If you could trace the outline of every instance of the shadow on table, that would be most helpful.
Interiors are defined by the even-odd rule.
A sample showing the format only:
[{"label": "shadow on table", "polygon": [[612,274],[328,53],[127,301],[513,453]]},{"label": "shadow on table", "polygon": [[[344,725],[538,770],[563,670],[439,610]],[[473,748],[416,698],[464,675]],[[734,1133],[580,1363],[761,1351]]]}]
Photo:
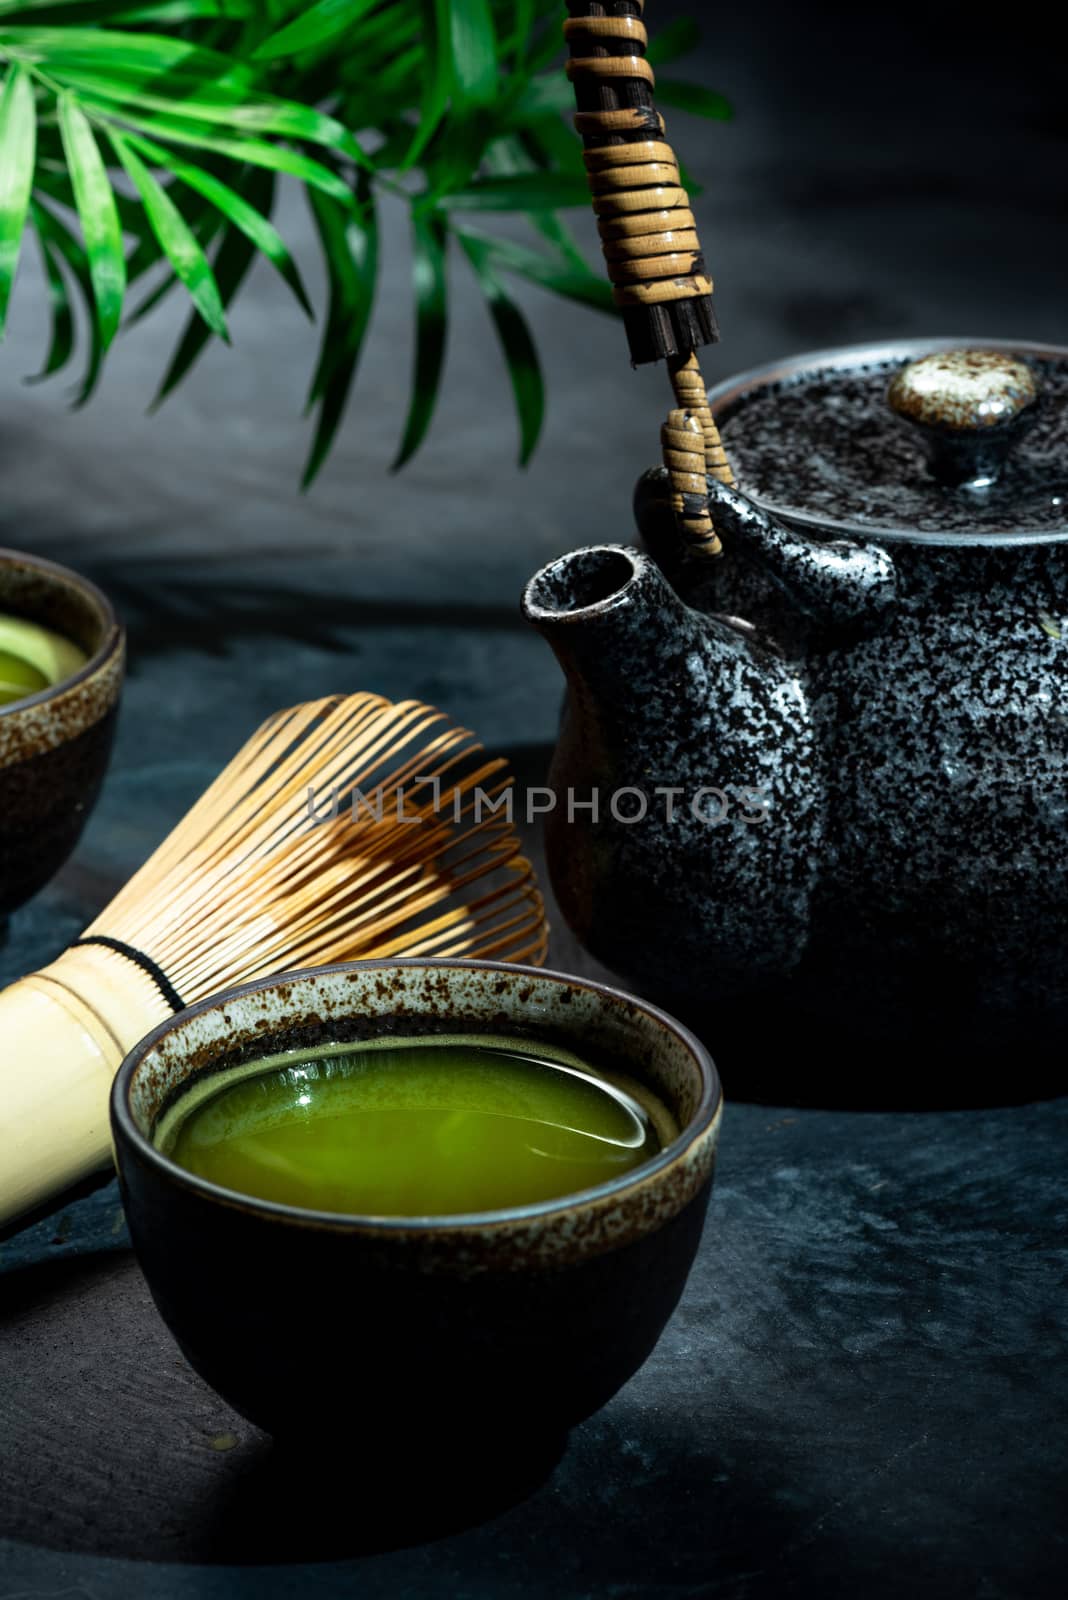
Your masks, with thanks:
[{"label": "shadow on table", "polygon": [[[266,1564],[333,1560],[381,1552],[445,1537],[493,1518],[532,1495],[557,1467],[567,1446],[562,1436],[529,1440],[450,1438],[434,1453],[418,1440],[404,1437],[377,1444],[351,1425],[313,1441],[275,1443],[233,1414],[194,1374],[164,1331],[130,1253],[89,1253],[38,1260],[0,1275],[0,1537],[51,1549],[140,1560],[232,1564]],[[339,1350],[339,1383],[358,1383]]]},{"label": "shadow on table", "polygon": [[[652,1593],[655,1577],[682,1560],[695,1579],[766,1566],[771,1548],[796,1537],[791,1512],[749,1485],[745,1474],[725,1472],[717,1444],[706,1443],[713,1389],[700,1390],[702,1421],[685,1408],[628,1406],[625,1397],[571,1435],[516,1446],[505,1431],[494,1441],[451,1438],[434,1454],[412,1438],[377,1447],[355,1427],[315,1444],[274,1444],[229,1412],[189,1369],[162,1330],[132,1258],[91,1256],[37,1264],[5,1275],[0,1302],[0,1538],[32,1550],[151,1563],[258,1568],[264,1594],[273,1593],[267,1570],[397,1554],[397,1592],[413,1572],[449,1591],[449,1572],[460,1570],[474,1591],[497,1593],[503,1560],[520,1576],[524,1594],[567,1592],[561,1573],[601,1569],[618,1582],[621,1593]],[[673,1514],[685,1507],[686,1543],[676,1550]],[[418,1546],[451,1540],[448,1555],[420,1554]]]},{"label": "shadow on table", "polygon": [[220,1494],[210,1496],[194,1539],[195,1560],[227,1564],[295,1563],[334,1560],[388,1552],[454,1535],[501,1515],[530,1497],[545,1483],[565,1454],[567,1438],[557,1436],[514,1444],[505,1438],[479,1442],[459,1437],[433,1452],[414,1439],[392,1441],[388,1446],[372,1443],[356,1429],[331,1441],[278,1443],[265,1440],[251,1453]]},{"label": "shadow on table", "polygon": [[192,1372],[163,1329],[132,1256],[89,1254],[16,1268],[0,1277],[0,1538],[33,1549],[148,1563],[269,1568],[351,1560],[405,1550],[423,1573],[437,1560],[414,1547],[463,1536],[452,1555],[478,1592],[497,1593],[502,1558],[524,1575],[528,1593],[560,1593],[559,1572],[589,1562],[618,1575],[621,1593],[650,1592],[666,1558],[674,1562],[669,1508],[685,1507],[689,1563],[695,1574],[747,1570],[768,1560],[767,1541],[787,1543],[795,1533],[789,1509],[773,1504],[719,1458],[733,1449],[728,1414],[720,1418],[714,1386],[701,1385],[688,1406],[630,1406],[625,1396],[570,1435],[517,1444],[508,1438],[506,1417],[497,1440],[448,1439],[435,1454],[410,1437],[377,1446],[357,1428],[341,1428],[316,1444],[274,1443],[234,1415]]},{"label": "shadow on table", "polygon": [[[262,638],[314,646],[325,651],[351,652],[353,630],[445,628],[487,634],[526,632],[527,626],[516,603],[443,600],[432,591],[421,591],[413,578],[412,592],[394,598],[370,598],[324,583],[302,587],[289,570],[275,582],[232,573],[237,558],[223,551],[220,563],[199,556],[195,562],[176,563],[174,557],[95,557],[77,548],[68,562],[101,587],[114,604],[126,628],[132,655],[137,661],[178,649],[193,649],[224,658],[232,641],[242,638]],[[53,558],[63,562],[67,553],[61,549]],[[314,565],[314,551],[301,558]]]},{"label": "shadow on table", "polygon": [[1025,1040],[1010,1050],[966,1051],[950,1038],[905,1043],[841,1032],[800,1010],[780,1010],[769,1017],[757,1008],[722,1007],[712,1016],[687,1016],[683,1018],[707,1044],[716,1061],[728,1100],[765,1105],[860,1112],[969,1110],[1023,1105],[1064,1096],[1067,1086],[1063,1063],[1037,1042],[1030,1050]]}]

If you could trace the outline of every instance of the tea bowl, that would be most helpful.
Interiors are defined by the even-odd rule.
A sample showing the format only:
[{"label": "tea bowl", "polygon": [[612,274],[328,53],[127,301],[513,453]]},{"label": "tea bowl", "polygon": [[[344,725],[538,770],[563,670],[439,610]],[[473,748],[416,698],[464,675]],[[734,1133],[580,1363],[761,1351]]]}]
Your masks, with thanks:
[{"label": "tea bowl", "polygon": [[[258,980],[190,1007],[155,1029],[126,1057],[112,1091],[111,1118],[121,1188],[133,1245],[158,1308],[194,1369],[241,1414],[277,1437],[331,1434],[352,1427],[361,1446],[426,1446],[506,1433],[511,1440],[563,1432],[604,1404],[646,1360],[679,1299],[697,1248],[710,1190],[723,1101],[715,1066],[695,1036],[651,1005],[587,980],[532,968],[487,962],[398,960],[324,967]],[[154,1131],[169,1108],[204,1075],[285,1050],[380,1037],[479,1032],[559,1045],[642,1080],[669,1107],[681,1132],[655,1156],[612,1181],[554,1201],[459,1216],[375,1217],[310,1211],[241,1195],[186,1172],[154,1146]]]},{"label": "tea bowl", "polygon": [[0,708],[0,923],[51,879],[73,851],[97,798],[110,755],[124,672],[124,634],[106,597],[93,583],[73,571],[36,556],[0,548],[0,612],[34,621],[63,634],[86,651],[87,662],[70,677]]}]

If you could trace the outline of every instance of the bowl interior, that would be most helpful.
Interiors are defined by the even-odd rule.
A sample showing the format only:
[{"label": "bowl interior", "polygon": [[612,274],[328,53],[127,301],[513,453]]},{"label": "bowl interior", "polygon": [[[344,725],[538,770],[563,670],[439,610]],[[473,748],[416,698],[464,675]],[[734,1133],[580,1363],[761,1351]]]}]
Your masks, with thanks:
[{"label": "bowl interior", "polygon": [[[489,1033],[562,1046],[596,1064],[613,1067],[642,1081],[669,1107],[682,1132],[651,1164],[663,1161],[714,1115],[721,1097],[715,1069],[699,1041],[666,1015],[624,994],[583,980],[531,968],[485,963],[373,962],[319,969],[261,981],[201,1003],[154,1031],[128,1057],[115,1086],[115,1114],[152,1150],[152,1158],[179,1172],[151,1143],[163,1115],[202,1077],[275,1052],[396,1035]],[[628,1176],[632,1181],[644,1168],[635,1168]]]},{"label": "bowl interior", "polygon": [[58,565],[15,551],[0,549],[0,611],[39,623],[63,635],[78,645],[91,657],[108,643],[116,624],[111,607],[101,592],[86,579]]}]

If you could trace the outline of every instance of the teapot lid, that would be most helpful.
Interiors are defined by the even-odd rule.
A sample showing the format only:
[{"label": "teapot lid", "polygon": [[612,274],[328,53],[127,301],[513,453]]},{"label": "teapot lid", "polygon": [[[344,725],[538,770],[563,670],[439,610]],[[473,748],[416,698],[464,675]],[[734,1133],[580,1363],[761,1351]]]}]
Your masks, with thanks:
[{"label": "teapot lid", "polygon": [[754,369],[709,391],[709,402],[740,489],[771,513],[791,523],[831,534],[928,543],[1000,545],[1068,540],[1068,348],[1005,340],[911,339],[825,350]]}]

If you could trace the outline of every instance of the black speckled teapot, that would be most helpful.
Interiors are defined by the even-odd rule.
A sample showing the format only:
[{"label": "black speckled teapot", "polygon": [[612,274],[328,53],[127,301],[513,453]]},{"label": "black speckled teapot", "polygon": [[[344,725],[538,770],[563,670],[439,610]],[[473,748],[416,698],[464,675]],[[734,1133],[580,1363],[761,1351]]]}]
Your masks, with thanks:
[{"label": "black speckled teapot", "polygon": [[790,1001],[863,1031],[981,1043],[1054,1038],[1068,1015],[1068,414],[1068,351],[1042,346],[932,341],[832,351],[752,372],[709,395],[738,482],[735,489],[709,479],[712,512],[726,556],[689,559],[679,539],[665,472],[646,473],[635,500],[645,551],[607,544],[578,551],[539,571],[524,593],[524,612],[551,644],[569,680],[566,711],[550,778],[558,803],[546,823],[550,877],[566,920],[594,954],[640,988],[689,1013],[739,997]]}]

